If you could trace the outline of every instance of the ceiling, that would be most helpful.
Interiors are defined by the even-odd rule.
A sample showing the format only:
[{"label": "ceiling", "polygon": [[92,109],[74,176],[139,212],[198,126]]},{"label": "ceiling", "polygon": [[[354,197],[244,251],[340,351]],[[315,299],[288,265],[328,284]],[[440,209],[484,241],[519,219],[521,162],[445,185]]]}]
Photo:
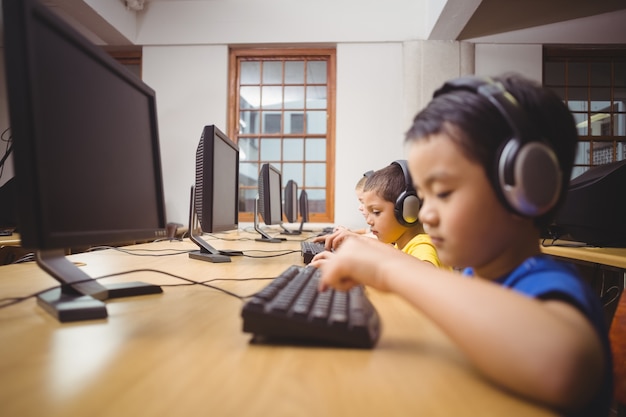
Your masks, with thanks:
[{"label": "ceiling", "polygon": [[[626,10],[626,0],[480,0],[449,0],[446,6],[448,13],[444,12],[433,32],[438,32],[436,39],[449,40],[468,40],[489,36],[492,41],[497,42],[497,35],[517,30],[537,27],[579,18],[587,17],[620,10]],[[82,0],[41,0],[96,44],[117,46],[132,45],[131,41],[127,39],[93,10]],[[160,1],[177,2],[181,0],[115,0],[122,2],[140,3]],[[467,9],[467,17],[458,18],[460,9]],[[223,0],[195,0],[199,1],[225,1]],[[0,30],[0,46],[2,40]],[[478,4],[472,8],[472,4]]]},{"label": "ceiling", "polygon": [[483,0],[467,23],[461,30],[456,40],[464,40],[550,24],[626,9],[626,0],[621,0]]}]

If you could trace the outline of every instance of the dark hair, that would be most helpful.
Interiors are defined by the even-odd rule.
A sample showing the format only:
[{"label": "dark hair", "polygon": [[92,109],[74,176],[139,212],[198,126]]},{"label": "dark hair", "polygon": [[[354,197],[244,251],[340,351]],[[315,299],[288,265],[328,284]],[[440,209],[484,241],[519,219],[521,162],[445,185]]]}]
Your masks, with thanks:
[{"label": "dark hair", "polygon": [[[456,143],[467,158],[482,165],[488,178],[493,179],[492,170],[500,147],[513,133],[507,122],[494,105],[485,96],[464,90],[457,90],[435,97],[424,109],[415,116],[412,126],[406,134],[406,142],[425,140],[432,134],[445,133]],[[535,219],[535,223],[539,228],[548,225],[565,199],[573,165],[578,137],[573,116],[567,107],[556,93],[516,74],[510,74],[491,78],[495,81],[500,82],[509,93],[514,96],[525,113],[528,121],[533,124],[533,131],[539,133],[545,141],[556,153],[562,173],[561,191],[559,200],[553,209]]]},{"label": "dark hair", "polygon": [[375,171],[368,177],[363,189],[365,191],[374,191],[385,200],[394,203],[406,188],[404,174],[401,167],[396,164],[392,164],[381,169]]}]

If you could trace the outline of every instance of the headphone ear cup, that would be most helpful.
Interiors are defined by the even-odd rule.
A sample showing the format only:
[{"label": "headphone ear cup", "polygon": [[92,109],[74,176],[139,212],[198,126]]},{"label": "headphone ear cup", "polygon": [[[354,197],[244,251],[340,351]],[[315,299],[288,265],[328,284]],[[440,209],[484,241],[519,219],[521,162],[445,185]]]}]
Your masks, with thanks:
[{"label": "headphone ear cup", "polygon": [[406,160],[397,160],[392,162],[392,165],[396,165],[400,167],[403,173],[405,182],[405,190],[397,197],[394,207],[394,213],[396,218],[401,225],[408,227],[412,226],[418,222],[418,218],[421,202],[413,186]]},{"label": "headphone ear cup", "polygon": [[401,194],[396,202],[394,209],[395,216],[399,223],[405,226],[411,226],[418,222],[419,212],[422,203],[415,193],[409,191]]},{"label": "headphone ear cup", "polygon": [[519,141],[511,139],[503,148],[498,161],[497,186],[506,202],[514,211],[523,216],[530,217],[536,217],[544,214],[554,207],[559,198],[562,180],[558,160],[552,148],[542,142],[534,141],[519,145]]}]

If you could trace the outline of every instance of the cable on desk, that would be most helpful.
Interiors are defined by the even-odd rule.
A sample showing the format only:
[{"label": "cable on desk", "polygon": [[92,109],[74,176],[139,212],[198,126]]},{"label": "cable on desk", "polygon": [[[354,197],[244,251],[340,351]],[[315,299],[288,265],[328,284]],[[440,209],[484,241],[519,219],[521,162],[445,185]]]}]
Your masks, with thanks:
[{"label": "cable on desk", "polygon": [[[97,251],[110,249],[118,251],[124,253],[136,256],[153,256],[157,257],[162,256],[170,256],[189,253],[193,251],[193,249],[173,249],[169,248],[161,249],[149,249],[145,248],[139,249],[131,249],[112,246],[95,246],[86,250],[85,252],[93,252]],[[168,253],[155,254],[145,253],[137,253],[140,252],[163,252],[168,250]]]},{"label": "cable on desk", "polygon": [[[164,271],[149,269],[136,269],[132,270],[109,274],[98,277],[73,282],[72,284],[78,284],[84,282],[88,282],[92,280],[98,280],[140,272],[152,272],[167,275],[186,282],[181,284],[161,284],[160,287],[170,287],[194,285],[199,285],[219,291],[243,301],[252,295],[242,296],[219,287],[209,284],[209,282],[220,281],[242,281],[265,280],[273,279],[276,277],[241,278],[215,278],[204,281],[197,281]],[[0,310],[13,305],[18,304],[31,298],[34,298],[41,294],[54,289],[70,286],[70,284],[63,284],[55,286],[21,297],[10,297],[0,298]]]},{"label": "cable on desk", "polygon": [[[295,250],[289,250],[277,251],[263,250],[253,249],[255,250],[250,250],[246,251],[243,256],[245,257],[254,258],[267,258],[283,256],[294,253],[301,253],[301,249]],[[275,253],[272,255],[257,256],[245,254],[250,252],[254,252]]]}]

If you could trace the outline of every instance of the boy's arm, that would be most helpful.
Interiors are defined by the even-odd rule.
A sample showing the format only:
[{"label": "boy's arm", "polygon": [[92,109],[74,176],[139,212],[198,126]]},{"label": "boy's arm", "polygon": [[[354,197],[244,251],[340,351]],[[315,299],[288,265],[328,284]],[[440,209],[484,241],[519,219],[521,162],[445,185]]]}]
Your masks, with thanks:
[{"label": "boy's arm", "polygon": [[564,302],[533,299],[479,278],[469,278],[445,270],[432,268],[414,258],[373,240],[365,239],[347,239],[336,255],[319,266],[322,270],[322,285],[345,289],[359,283],[399,294],[433,320],[460,348],[481,372],[498,384],[524,396],[562,409],[577,408],[587,403],[595,393],[592,387],[600,387],[604,362],[600,342],[591,324],[576,308]]}]

